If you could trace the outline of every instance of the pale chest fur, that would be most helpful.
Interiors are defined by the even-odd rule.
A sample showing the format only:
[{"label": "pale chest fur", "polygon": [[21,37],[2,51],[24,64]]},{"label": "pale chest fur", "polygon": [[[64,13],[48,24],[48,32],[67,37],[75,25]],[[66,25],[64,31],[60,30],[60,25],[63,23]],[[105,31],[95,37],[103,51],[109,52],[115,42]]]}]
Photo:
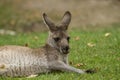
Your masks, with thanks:
[{"label": "pale chest fur", "polygon": [[[46,55],[43,53],[45,53],[44,50],[41,50],[40,53],[36,50],[33,51],[32,49],[26,47],[10,46],[9,47],[9,48],[5,46],[3,47],[1,47],[0,50],[0,65],[4,65],[5,67],[5,71],[4,75],[9,76],[27,76],[32,74],[36,74],[46,72],[48,72],[48,68]],[[15,51],[14,49],[15,47]]]}]

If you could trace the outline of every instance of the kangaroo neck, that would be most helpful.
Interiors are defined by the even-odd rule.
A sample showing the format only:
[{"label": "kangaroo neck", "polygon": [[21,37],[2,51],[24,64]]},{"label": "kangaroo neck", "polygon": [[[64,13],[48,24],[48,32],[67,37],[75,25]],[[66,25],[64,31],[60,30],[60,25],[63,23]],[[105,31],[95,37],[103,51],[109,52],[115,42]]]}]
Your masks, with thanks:
[{"label": "kangaroo neck", "polygon": [[[47,43],[44,47],[46,51],[46,53],[48,57],[48,61],[56,60],[57,58],[61,61],[62,61],[66,64],[68,64],[68,62],[67,58],[68,60],[67,55],[69,54],[62,54],[56,49],[52,47],[48,44]],[[53,57],[51,59],[51,56],[55,56]]]}]

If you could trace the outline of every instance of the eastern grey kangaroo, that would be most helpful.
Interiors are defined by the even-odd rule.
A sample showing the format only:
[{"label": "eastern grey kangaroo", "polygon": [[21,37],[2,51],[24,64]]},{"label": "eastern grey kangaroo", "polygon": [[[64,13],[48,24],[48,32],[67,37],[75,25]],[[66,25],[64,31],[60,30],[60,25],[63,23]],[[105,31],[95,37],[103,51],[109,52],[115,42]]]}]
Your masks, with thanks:
[{"label": "eastern grey kangaroo", "polygon": [[70,37],[67,32],[68,26],[71,20],[71,13],[68,11],[66,11],[60,24],[57,25],[52,22],[50,18],[44,13],[43,14],[43,19],[47,26],[49,30],[49,34],[48,39],[46,43],[43,47],[34,49],[28,48],[30,47],[15,46],[11,45],[3,46],[0,47],[0,75],[4,76],[13,77],[26,77],[32,75],[38,75],[36,74],[51,72],[55,70],[71,72],[74,72],[82,74],[88,72],[83,70],[77,69],[73,67],[68,64],[68,54],[70,49],[69,46],[69,41]]}]

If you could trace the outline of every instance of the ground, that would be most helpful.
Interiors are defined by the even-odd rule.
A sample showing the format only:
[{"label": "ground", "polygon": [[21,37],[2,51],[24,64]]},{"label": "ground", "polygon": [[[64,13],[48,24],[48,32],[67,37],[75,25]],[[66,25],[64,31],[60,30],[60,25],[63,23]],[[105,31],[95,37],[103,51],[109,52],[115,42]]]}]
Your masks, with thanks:
[{"label": "ground", "polygon": [[[92,74],[82,74],[82,75],[74,73],[69,73],[65,72],[61,73],[55,72],[47,74],[42,74],[37,77],[28,79],[24,78],[4,78],[7,80],[66,80],[64,79],[71,80],[110,80],[119,80],[120,72],[120,51],[119,53],[120,47],[120,38],[119,33],[120,35],[120,30],[119,25],[116,25],[112,26],[114,27],[101,29],[91,30],[69,30],[69,32],[71,36],[70,44],[71,48],[69,56],[69,64],[73,66],[82,69],[92,69],[96,70],[96,73]],[[32,33],[20,34],[22,33],[13,36],[7,35],[0,35],[0,45],[15,45],[28,46],[32,48],[36,48],[41,46],[44,45],[45,42],[47,37],[47,33],[45,32],[41,32],[43,33]]]}]

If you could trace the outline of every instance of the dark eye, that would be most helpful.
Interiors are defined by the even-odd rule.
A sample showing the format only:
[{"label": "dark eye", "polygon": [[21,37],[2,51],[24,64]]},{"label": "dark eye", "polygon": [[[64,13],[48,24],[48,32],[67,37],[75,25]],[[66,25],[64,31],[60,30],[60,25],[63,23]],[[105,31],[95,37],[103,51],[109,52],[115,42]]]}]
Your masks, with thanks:
[{"label": "dark eye", "polygon": [[70,39],[70,37],[67,37],[68,42]]},{"label": "dark eye", "polygon": [[61,39],[58,37],[54,38],[55,41],[57,42]]}]

